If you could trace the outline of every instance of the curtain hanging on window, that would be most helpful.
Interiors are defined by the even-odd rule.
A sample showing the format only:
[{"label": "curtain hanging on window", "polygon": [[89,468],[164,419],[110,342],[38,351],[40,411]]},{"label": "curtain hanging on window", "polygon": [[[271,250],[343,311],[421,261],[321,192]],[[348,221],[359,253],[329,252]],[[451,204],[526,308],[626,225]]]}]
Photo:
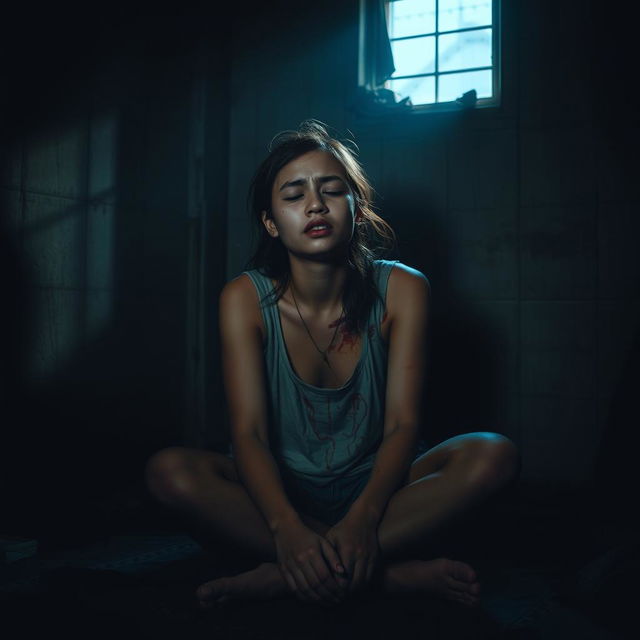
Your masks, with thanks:
[{"label": "curtain hanging on window", "polygon": [[385,0],[361,0],[360,9],[360,53],[359,86],[352,108],[358,113],[365,116],[374,116],[381,113],[406,109],[411,107],[411,103],[408,97],[396,102],[397,95],[391,90],[384,88],[385,83],[395,71],[392,50],[387,28],[385,5]]},{"label": "curtain hanging on window", "polygon": [[363,0],[364,37],[364,87],[371,92],[383,86],[386,81],[395,71],[393,56],[388,34],[385,11],[385,0]]}]

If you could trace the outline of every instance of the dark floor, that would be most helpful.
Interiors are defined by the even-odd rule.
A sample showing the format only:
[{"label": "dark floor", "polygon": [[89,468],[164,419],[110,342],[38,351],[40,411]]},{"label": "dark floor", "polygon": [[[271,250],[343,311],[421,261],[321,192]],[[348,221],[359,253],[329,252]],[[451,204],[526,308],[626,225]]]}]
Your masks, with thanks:
[{"label": "dark floor", "polygon": [[183,526],[184,522],[157,510],[145,497],[122,504],[117,501],[101,506],[108,534],[66,544],[61,539],[44,541],[36,557],[0,565],[1,626],[20,630],[9,638],[42,637],[43,633],[64,633],[65,637],[113,638],[117,636],[244,639],[273,638],[353,638],[355,634],[371,638],[520,638],[524,640],[553,638],[610,639],[629,637],[635,602],[638,547],[634,536],[622,527],[597,523],[585,528],[579,499],[566,497],[553,503],[515,494],[463,527],[465,539],[474,530],[476,545],[461,544],[459,534],[447,536],[445,552],[475,566],[482,582],[482,605],[476,610],[423,596],[393,597],[380,593],[363,594],[336,608],[324,608],[287,598],[265,602],[232,602],[216,610],[202,611],[195,605],[194,590],[200,583],[218,576],[234,574],[255,566],[255,559],[226,548],[217,553],[205,552]]}]

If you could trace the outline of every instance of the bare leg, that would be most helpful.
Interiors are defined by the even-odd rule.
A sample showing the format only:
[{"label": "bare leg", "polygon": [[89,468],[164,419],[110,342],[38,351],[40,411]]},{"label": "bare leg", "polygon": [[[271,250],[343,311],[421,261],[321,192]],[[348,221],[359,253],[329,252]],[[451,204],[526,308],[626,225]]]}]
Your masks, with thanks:
[{"label": "bare leg", "polygon": [[248,550],[264,560],[276,561],[277,555],[273,537],[266,522],[238,478],[233,461],[223,455],[206,451],[176,447],[161,451],[153,456],[147,464],[146,481],[151,494],[161,503],[170,508],[186,513],[207,530],[226,540],[232,540],[240,547]]},{"label": "bare leg", "polygon": [[518,471],[518,455],[514,445],[508,440],[496,434],[464,434],[450,439],[423,454],[411,467],[407,484],[396,492],[390,499],[378,529],[378,538],[382,556],[385,561],[404,559],[415,556],[416,548],[429,542],[433,535],[479,506],[489,497],[513,481]]},{"label": "bare leg", "polygon": [[[443,558],[429,561],[411,560],[400,562],[382,563],[372,586],[391,593],[421,592],[442,597],[472,606],[477,605],[480,588],[474,570],[467,564]],[[218,604],[223,604],[231,599],[268,599],[288,594],[288,586],[276,563],[266,562],[251,570],[234,576],[219,578],[205,583],[197,589],[196,594],[201,607],[206,609]],[[330,526],[312,520],[306,523],[321,535],[325,535]],[[331,607],[333,603],[321,603]]]},{"label": "bare leg", "polygon": [[[471,605],[477,604],[480,588],[475,570],[465,563],[443,558],[426,561],[411,559],[411,546],[418,542],[428,541],[429,536],[512,480],[517,470],[517,452],[509,441],[483,434],[469,434],[446,442],[433,449],[414,463],[406,485],[392,497],[378,529],[378,537],[382,555],[380,568],[373,582],[387,591],[400,593],[419,591],[439,595]],[[214,601],[224,602],[231,597],[241,597],[245,594],[256,595],[256,588],[263,590],[264,594],[282,594],[286,592],[286,584],[275,564],[266,563],[254,570],[234,577],[211,581],[201,586],[197,593],[204,607]],[[307,519],[306,523],[323,536],[330,527],[320,522]]]},{"label": "bare leg", "polygon": [[[470,434],[452,439],[429,451],[412,465],[407,484],[392,497],[378,529],[382,558],[379,582],[388,591],[426,591],[471,604],[476,603],[479,587],[474,570],[468,565],[443,558],[430,561],[406,560],[398,563],[399,558],[409,558],[411,545],[427,539],[434,532],[508,482],[514,475],[516,455],[514,446],[506,439],[486,437],[495,434]],[[211,480],[211,469],[204,466],[200,457],[200,482],[183,479],[184,496],[189,494],[192,511],[209,522],[213,530],[241,541],[270,559],[252,571],[229,578],[221,578],[202,585],[197,592],[202,604],[234,597],[272,597],[288,590],[277,566],[274,562],[276,553],[271,534],[262,517],[242,486],[233,480],[221,479],[214,484]],[[323,535],[329,527],[300,514],[306,524]],[[228,477],[234,472],[227,468]]]}]

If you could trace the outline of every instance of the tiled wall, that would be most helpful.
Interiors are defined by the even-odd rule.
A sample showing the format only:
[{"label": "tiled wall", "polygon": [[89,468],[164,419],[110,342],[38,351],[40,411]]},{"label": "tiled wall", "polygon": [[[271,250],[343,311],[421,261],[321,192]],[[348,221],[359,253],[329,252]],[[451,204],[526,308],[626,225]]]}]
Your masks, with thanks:
[{"label": "tiled wall", "polygon": [[[425,434],[432,441],[457,433],[485,429],[503,432],[521,446],[525,481],[574,487],[590,482],[615,391],[638,329],[640,268],[637,249],[638,213],[630,159],[639,137],[631,101],[624,93],[625,63],[610,52],[615,31],[602,35],[602,21],[585,2],[570,3],[560,11],[556,2],[503,3],[503,102],[500,110],[367,120],[349,110],[357,75],[357,3],[323,3],[322,9],[307,8],[302,16],[293,14],[283,5],[254,24],[242,24],[235,33],[232,69],[228,279],[240,273],[250,252],[250,226],[244,213],[247,185],[272,136],[311,116],[328,123],[344,136],[352,131],[361,150],[361,159],[378,193],[377,204],[399,234],[398,258],[429,276],[433,295],[431,372]],[[611,68],[615,61],[621,92],[617,99],[601,92],[612,89]]]},{"label": "tiled wall", "polygon": [[[521,3],[503,2],[503,102],[500,110],[381,119],[363,119],[351,110],[357,74],[357,3],[334,0],[296,10],[285,0],[220,23],[219,30],[232,33],[227,86],[226,54],[214,37],[207,117],[206,201],[213,223],[208,229],[211,336],[205,350],[211,357],[206,388],[222,392],[215,347],[217,295],[223,283],[240,272],[250,254],[251,231],[245,204],[248,184],[273,135],[313,116],[345,135],[350,130],[360,147],[362,160],[377,191],[377,205],[399,233],[398,258],[429,276],[432,287],[431,369],[425,435],[431,442],[461,432],[490,428],[512,437],[521,446],[526,480],[576,486],[589,481],[617,391],[628,386],[630,349],[638,334],[640,267],[636,243],[639,229],[637,179],[632,158],[640,140],[630,69],[632,39],[615,37],[620,25],[595,3]],[[30,336],[25,368],[30,381],[61,381],[56,410],[76,404],[77,430],[63,436],[77,442],[88,415],[93,434],[124,432],[147,448],[181,438],[185,381],[188,167],[193,62],[187,46],[170,51],[155,22],[142,40],[132,28],[127,51],[77,85],[86,88],[53,102],[39,94],[33,77],[23,79],[32,88],[31,119],[4,149],[0,190],[12,242],[27,272]],[[214,442],[222,438],[218,413],[211,417]],[[170,25],[164,35],[174,36],[180,25]],[[96,389],[105,395],[96,406]]]},{"label": "tiled wall", "polygon": [[[1,156],[0,195],[7,222],[8,238],[23,273],[26,337],[24,350],[18,353],[30,405],[21,419],[21,436],[71,470],[88,437],[96,443],[96,469],[114,454],[123,476],[140,479],[146,457],[155,449],[187,441],[199,445],[216,441],[216,422],[207,434],[190,432],[185,424],[189,391],[186,378],[189,356],[197,357],[186,347],[192,327],[188,327],[189,203],[189,163],[193,89],[199,54],[205,58],[208,121],[198,177],[207,205],[202,213],[210,222],[203,228],[212,251],[201,275],[212,289],[219,290],[224,249],[228,97],[225,65],[216,42],[198,54],[195,45],[171,51],[161,46],[154,56],[145,50],[146,40],[139,51],[113,49],[73,95],[62,95],[46,82],[42,91],[51,107],[41,111],[32,106],[21,131],[12,131],[11,143]],[[212,362],[218,358],[215,329],[217,295],[202,300],[204,322],[213,324],[212,335],[198,343],[199,358]],[[219,419],[219,366],[206,366],[207,418]]]}]

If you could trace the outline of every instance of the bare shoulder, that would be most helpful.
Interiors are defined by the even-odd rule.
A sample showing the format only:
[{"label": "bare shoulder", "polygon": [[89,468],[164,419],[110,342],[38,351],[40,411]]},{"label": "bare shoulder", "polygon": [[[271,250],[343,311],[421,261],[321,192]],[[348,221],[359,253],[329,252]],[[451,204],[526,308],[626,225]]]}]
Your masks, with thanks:
[{"label": "bare shoulder", "polygon": [[220,312],[231,315],[235,319],[241,319],[244,323],[248,323],[260,331],[262,336],[264,336],[264,328],[259,304],[258,293],[250,277],[246,274],[241,274],[225,284],[220,294]]},{"label": "bare shoulder", "polygon": [[387,288],[387,311],[392,321],[402,310],[412,307],[406,303],[411,302],[421,305],[428,304],[430,293],[430,284],[428,278],[420,271],[398,261],[390,273]]},{"label": "bare shoulder", "polygon": [[221,351],[225,392],[227,396],[232,438],[234,443],[239,436],[248,435],[256,436],[264,443],[268,443],[266,386],[261,337],[255,321],[255,311],[257,303],[257,293],[249,277],[243,274],[228,282],[222,289],[219,306],[220,320]]}]

